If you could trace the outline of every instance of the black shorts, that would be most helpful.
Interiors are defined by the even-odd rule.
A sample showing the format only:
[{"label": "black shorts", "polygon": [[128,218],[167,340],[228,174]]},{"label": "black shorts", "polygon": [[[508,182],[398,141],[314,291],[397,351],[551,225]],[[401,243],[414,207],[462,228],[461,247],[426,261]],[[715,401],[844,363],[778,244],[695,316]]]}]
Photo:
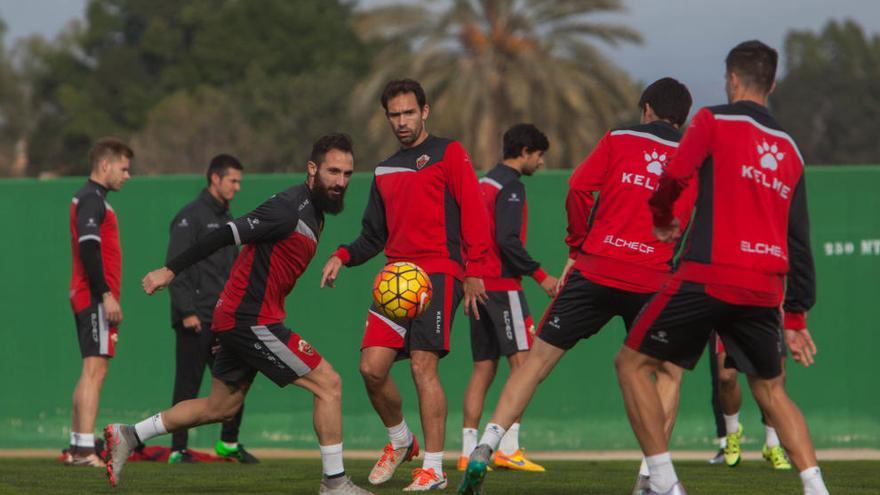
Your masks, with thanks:
[{"label": "black shorts", "polygon": [[650,293],[638,293],[610,287],[593,282],[585,278],[577,269],[573,269],[561,289],[548,308],[538,327],[538,337],[551,345],[567,350],[573,347],[579,340],[588,338],[594,335],[615,316],[621,316],[628,332],[642,307],[654,295]]},{"label": "black shorts", "polygon": [[90,306],[74,315],[81,354],[81,358],[92,357],[105,357],[112,358],[115,354],[115,348],[118,338],[118,328],[110,326],[107,320],[103,304],[93,299]]},{"label": "black shorts", "polygon": [[706,294],[704,285],[676,280],[672,280],[647,304],[637,320],[626,342],[627,346],[646,355],[674,363],[688,369],[694,369],[714,329],[723,343],[727,356],[727,362],[743,373],[768,379],[780,375],[784,349],[780,309],[776,307],[765,307],[738,305],[725,302]]},{"label": "black shorts", "polygon": [[432,286],[432,296],[429,304],[424,313],[407,322],[395,321],[381,314],[374,302],[368,313],[365,331],[360,350],[370,347],[386,347],[398,350],[398,359],[406,359],[412,350],[435,351],[442,357],[446,356],[450,349],[450,334],[455,313],[463,296],[462,283],[452,276],[442,273],[429,273]]},{"label": "black shorts", "polygon": [[498,360],[502,356],[508,356],[530,349],[535,331],[534,325],[527,305],[524,293],[520,291],[491,291],[487,293],[489,299],[486,304],[478,303],[480,319],[470,316],[471,343],[472,356],[474,361],[490,360]]},{"label": "black shorts", "polygon": [[211,374],[216,378],[230,384],[251,383],[258,371],[282,388],[308,373],[321,362],[322,357],[315,349],[298,335],[280,324],[258,325],[248,327],[238,327],[228,331],[216,332],[219,342],[219,350],[215,356]]}]

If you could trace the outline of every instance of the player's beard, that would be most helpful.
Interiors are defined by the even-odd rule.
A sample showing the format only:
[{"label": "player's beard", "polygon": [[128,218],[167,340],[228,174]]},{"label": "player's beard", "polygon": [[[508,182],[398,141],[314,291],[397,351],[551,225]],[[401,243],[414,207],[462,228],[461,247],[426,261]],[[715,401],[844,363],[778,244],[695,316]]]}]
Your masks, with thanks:
[{"label": "player's beard", "polygon": [[[314,203],[324,212],[335,215],[343,211],[344,207],[344,197],[346,188],[337,186],[332,188],[328,188],[322,182],[319,177],[316,177],[312,189],[312,198]],[[338,197],[334,198],[330,193],[331,190],[339,193]]]}]

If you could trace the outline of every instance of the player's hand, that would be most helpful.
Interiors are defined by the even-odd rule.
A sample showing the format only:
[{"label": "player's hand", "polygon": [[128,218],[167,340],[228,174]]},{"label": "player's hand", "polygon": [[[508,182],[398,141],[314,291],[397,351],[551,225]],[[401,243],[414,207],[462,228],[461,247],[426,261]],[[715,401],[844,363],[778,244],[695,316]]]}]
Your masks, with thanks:
[{"label": "player's hand", "polygon": [[200,321],[197,315],[191,315],[184,318],[182,322],[184,328],[191,330],[197,333],[201,332],[202,326]]},{"label": "player's hand", "polygon": [[327,261],[322,271],[322,276],[320,284],[320,288],[327,286],[331,288],[335,288],[335,281],[343,264],[342,260],[337,256],[333,255]]},{"label": "player's hand", "polygon": [[150,272],[142,279],[142,287],[147,295],[151,295],[157,291],[162,289],[168,286],[174,278],[175,274],[171,270],[166,267],[161,268]]},{"label": "player's hand", "polygon": [[102,301],[107,321],[110,326],[117,326],[121,323],[123,318],[122,313],[121,306],[112,293],[108,292],[102,295]]},{"label": "player's hand", "polygon": [[677,218],[674,218],[672,222],[666,227],[653,226],[653,232],[656,238],[662,242],[673,242],[681,237],[680,222]]},{"label": "player's hand", "polygon": [[566,278],[573,267],[576,260],[573,258],[568,258],[561,274],[558,280],[557,284],[556,293],[562,290],[562,287]]},{"label": "player's hand", "polygon": [[807,329],[797,330],[786,329],[784,332],[787,345],[792,354],[793,359],[797,362],[801,363],[804,367],[808,367],[815,362],[814,356],[818,351]]},{"label": "player's hand", "polygon": [[485,304],[488,300],[488,296],[482,279],[477,277],[465,277],[463,286],[464,290],[464,311],[465,315],[474,315],[475,319],[479,320],[478,302]]},{"label": "player's hand", "polygon": [[558,290],[559,280],[555,277],[548,275],[543,282],[540,283],[540,285],[545,292],[549,297],[555,297]]}]

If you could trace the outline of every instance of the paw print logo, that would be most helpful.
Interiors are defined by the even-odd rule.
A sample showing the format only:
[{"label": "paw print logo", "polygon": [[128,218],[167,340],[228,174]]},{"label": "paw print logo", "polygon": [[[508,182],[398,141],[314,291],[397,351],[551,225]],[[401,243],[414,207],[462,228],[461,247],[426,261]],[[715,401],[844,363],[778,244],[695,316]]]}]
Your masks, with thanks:
[{"label": "paw print logo", "polygon": [[760,157],[760,161],[759,162],[761,167],[773,171],[777,170],[779,161],[783,160],[785,153],[780,152],[776,143],[770,144],[765,140],[757,145],[757,151]]},{"label": "paw print logo", "polygon": [[647,164],[647,171],[657,176],[661,175],[666,163],[667,157],[666,153],[659,154],[655,149],[652,153],[644,152],[644,158]]}]

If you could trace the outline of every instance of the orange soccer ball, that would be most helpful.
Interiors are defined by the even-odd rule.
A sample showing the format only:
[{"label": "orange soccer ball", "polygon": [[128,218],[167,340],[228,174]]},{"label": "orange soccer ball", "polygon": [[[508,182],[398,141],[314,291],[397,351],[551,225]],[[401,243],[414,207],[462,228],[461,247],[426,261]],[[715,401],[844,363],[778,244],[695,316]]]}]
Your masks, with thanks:
[{"label": "orange soccer ball", "polygon": [[407,262],[395,262],[385,265],[375,278],[373,286],[373,298],[381,314],[393,320],[402,321],[408,320],[416,317],[423,313],[428,306],[432,296],[432,288],[430,280],[426,272],[417,265]]}]

